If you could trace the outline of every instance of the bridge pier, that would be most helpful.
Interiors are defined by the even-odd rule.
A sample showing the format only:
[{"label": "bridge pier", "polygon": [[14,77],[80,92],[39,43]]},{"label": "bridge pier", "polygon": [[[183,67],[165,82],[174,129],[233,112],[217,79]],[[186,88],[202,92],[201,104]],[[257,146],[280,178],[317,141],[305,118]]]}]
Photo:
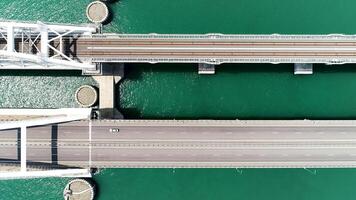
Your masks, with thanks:
[{"label": "bridge pier", "polygon": [[294,74],[298,75],[299,74],[313,74],[313,64],[309,63],[295,63],[294,66]]},{"label": "bridge pier", "polygon": [[215,65],[212,64],[200,63],[198,65],[198,74],[215,74]]},{"label": "bridge pier", "polygon": [[101,67],[101,75],[97,76],[93,76],[94,80],[98,83],[99,87],[99,118],[104,119],[123,119],[123,115],[118,111],[115,105],[116,104],[115,97],[116,91],[115,93],[116,84],[120,82],[124,75],[124,64],[103,64]]}]

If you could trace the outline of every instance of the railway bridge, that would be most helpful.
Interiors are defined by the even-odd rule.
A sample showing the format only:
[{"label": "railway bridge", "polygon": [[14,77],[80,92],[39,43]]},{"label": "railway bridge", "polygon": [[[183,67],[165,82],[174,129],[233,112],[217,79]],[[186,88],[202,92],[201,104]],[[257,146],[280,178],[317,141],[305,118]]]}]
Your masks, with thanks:
[{"label": "railway bridge", "polygon": [[306,66],[301,64],[311,64],[315,63],[334,64],[356,63],[356,35],[331,34],[327,35],[282,35],[278,34],[264,35],[242,35],[202,34],[118,34],[98,33],[98,28],[91,25],[77,25],[45,24],[41,22],[33,23],[26,23],[3,21],[0,25],[0,67],[4,69],[76,69],[94,73],[98,71],[98,64],[106,63],[195,63],[213,65],[225,63],[294,63],[298,67]]}]

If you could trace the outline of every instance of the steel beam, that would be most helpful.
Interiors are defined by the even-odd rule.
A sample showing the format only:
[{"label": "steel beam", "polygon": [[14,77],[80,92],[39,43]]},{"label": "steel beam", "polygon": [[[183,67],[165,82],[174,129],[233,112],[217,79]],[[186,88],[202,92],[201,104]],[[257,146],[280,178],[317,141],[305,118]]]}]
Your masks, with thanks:
[{"label": "steel beam", "polygon": [[64,169],[60,170],[54,170],[36,171],[16,172],[12,172],[0,173],[0,180],[22,179],[38,178],[59,177],[83,178],[92,178],[91,174],[90,169]]},{"label": "steel beam", "polygon": [[14,36],[14,27],[11,25],[10,24],[7,28],[7,51],[11,53],[15,51],[15,47],[14,43],[15,45]]}]

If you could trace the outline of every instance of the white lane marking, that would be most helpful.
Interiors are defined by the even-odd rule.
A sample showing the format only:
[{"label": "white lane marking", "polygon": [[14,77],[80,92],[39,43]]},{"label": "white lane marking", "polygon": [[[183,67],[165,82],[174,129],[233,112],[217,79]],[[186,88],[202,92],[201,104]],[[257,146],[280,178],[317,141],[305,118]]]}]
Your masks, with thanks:
[{"label": "white lane marking", "polygon": [[[321,139],[310,137],[303,138],[287,139],[289,138],[283,139],[279,139],[281,138],[271,140],[271,139],[262,138],[262,139],[255,138],[253,139],[246,138],[236,139],[216,139],[214,136],[213,139],[210,139],[206,138],[207,140],[205,141],[214,142],[272,142],[270,141],[277,142],[311,142],[309,141],[318,142],[356,142],[356,138],[344,139],[338,139],[340,138],[334,139]],[[146,142],[157,142],[155,141],[164,142],[168,141],[171,142],[182,142],[182,139],[155,139],[147,138],[132,139],[124,138],[119,140],[121,141],[119,142],[137,142],[137,140],[143,140]],[[184,139],[184,142],[201,142],[201,139],[196,139],[193,136],[191,140],[191,138]],[[105,142],[109,140],[105,139],[95,139],[95,141],[101,142]],[[79,139],[74,140],[77,141],[87,141],[85,140]],[[63,141],[72,141],[70,140],[60,139]]]},{"label": "white lane marking", "polygon": [[224,51],[228,50],[239,51],[271,51],[275,52],[284,51],[305,51],[309,52],[320,51],[326,51],[326,52],[330,51],[334,52],[335,51],[356,51],[356,48],[352,47],[339,47],[335,46],[329,47],[292,47],[294,46],[288,47],[208,47],[210,48],[204,47],[138,47],[140,46],[134,47],[115,47],[96,46],[92,47],[87,47],[88,50],[193,50],[191,51],[198,50],[203,50],[212,51],[210,50],[219,51]]}]

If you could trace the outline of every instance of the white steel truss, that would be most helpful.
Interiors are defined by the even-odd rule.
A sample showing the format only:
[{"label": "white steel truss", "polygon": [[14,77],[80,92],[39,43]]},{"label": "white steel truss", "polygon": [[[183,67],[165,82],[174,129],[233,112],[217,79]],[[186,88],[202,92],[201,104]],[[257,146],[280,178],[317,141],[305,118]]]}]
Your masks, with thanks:
[{"label": "white steel truss", "polygon": [[[20,139],[21,143],[20,150],[21,148],[20,159],[20,171],[0,172],[0,180],[15,179],[37,178],[46,177],[91,177],[90,169],[58,169],[50,170],[32,171],[28,171],[27,166],[27,128],[29,127],[60,123],[73,121],[80,120],[86,120],[90,119],[91,112],[91,108],[75,108],[71,109],[0,109],[0,115],[10,116],[12,117],[10,121],[0,121],[0,131],[2,130],[15,129],[19,128],[21,131],[21,135]],[[21,120],[22,116],[26,116],[26,118]],[[17,116],[20,120],[14,120]]]},{"label": "white steel truss", "polygon": [[80,26],[66,25],[45,24],[41,22],[34,23],[30,23],[7,21],[0,21],[0,69],[65,69],[94,70],[96,66],[91,63],[83,63],[68,56],[63,48],[63,42],[64,38],[77,37],[81,35],[90,35],[96,32],[97,28],[91,25]]}]

